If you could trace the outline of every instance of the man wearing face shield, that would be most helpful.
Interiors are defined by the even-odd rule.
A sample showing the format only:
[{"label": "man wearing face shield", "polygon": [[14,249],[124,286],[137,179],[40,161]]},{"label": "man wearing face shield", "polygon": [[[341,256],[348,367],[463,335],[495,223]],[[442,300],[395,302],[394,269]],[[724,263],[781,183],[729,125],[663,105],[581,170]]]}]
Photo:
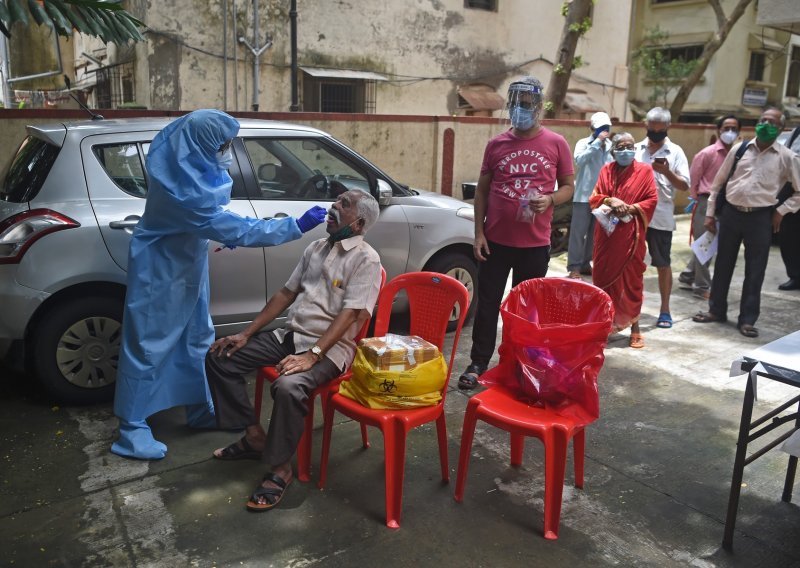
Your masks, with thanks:
[{"label": "man wearing face shield", "polygon": [[[363,322],[370,317],[377,300],[381,278],[380,258],[363,236],[379,217],[378,203],[370,194],[356,190],[350,190],[340,195],[328,214],[327,231],[330,236],[311,243],[284,287],[272,297],[250,326],[240,333],[216,340],[206,358],[207,376],[215,407],[217,424],[220,428],[246,430],[242,438],[226,447],[215,450],[212,457],[221,460],[259,459],[271,468],[246,504],[253,511],[265,511],[276,506],[293,477],[291,462],[303,433],[307,398],[311,391],[338,376],[351,364],[355,353],[354,339]],[[268,431],[258,422],[247,392],[245,375],[265,365],[275,365],[281,374],[271,385],[270,390],[274,401]],[[289,308],[284,328],[272,331],[261,330]]]},{"label": "man wearing face shield", "polygon": [[[762,114],[755,128],[756,137],[731,148],[711,186],[705,222],[705,229],[718,234],[718,248],[710,294],[708,311],[696,314],[693,319],[697,323],[723,322],[727,321],[728,293],[740,247],[744,243],[745,272],[737,326],[743,337],[758,338],[759,332],[754,326],[760,314],[760,294],[765,274],[773,232],[779,231],[784,215],[800,209],[800,161],[800,156],[776,141],[785,121],[782,111],[770,106]],[[777,191],[789,181],[796,190],[778,206]],[[725,184],[725,202],[721,211],[717,210],[718,195]],[[742,144],[747,144],[734,170],[734,159]]]},{"label": "man wearing face shield", "polygon": [[201,427],[213,425],[213,407],[206,382],[203,360],[215,336],[209,312],[208,248],[210,239],[228,246],[264,247],[294,240],[324,220],[324,209],[317,206],[299,218],[265,220],[245,218],[223,209],[230,200],[232,181],[227,171],[232,161],[230,146],[239,129],[239,123],[232,117],[217,110],[198,110],[172,122],[153,139],[146,162],[149,184],[144,214],[133,233],[130,245],[126,295],[114,406],[114,410],[120,422],[120,436],[111,449],[115,454],[141,459],[161,459],[166,453],[166,445],[154,439],[146,420],[152,414],[171,407],[186,405],[188,424]]},{"label": "man wearing face shield", "polygon": [[636,160],[651,165],[654,172],[658,190],[658,204],[647,232],[647,245],[651,258],[651,265],[657,268],[661,306],[656,326],[660,328],[671,328],[673,324],[670,311],[670,299],[673,283],[671,267],[671,248],[673,233],[676,228],[674,213],[674,198],[676,191],[685,191],[689,189],[690,174],[688,161],[684,152],[680,146],[671,141],[667,135],[671,120],[670,111],[655,106],[647,112],[646,119],[647,137],[636,145]]},{"label": "man wearing face shield", "polygon": [[572,199],[574,181],[572,156],[568,144],[562,136],[543,127],[539,121],[543,105],[543,85],[535,77],[524,77],[509,86],[507,103],[512,128],[488,141],[485,151],[475,198],[475,231],[474,254],[479,263],[476,313],[472,336],[471,363],[459,379],[459,388],[467,390],[477,387],[479,377],[487,368],[495,347],[500,304],[509,272],[513,270],[512,283],[516,285],[524,280],[545,276],[548,268],[551,225],[554,206]]},{"label": "man wearing face shield", "polygon": [[[691,196],[694,201],[692,212],[691,229],[692,235],[695,239],[705,232],[704,224],[710,187],[725,158],[739,135],[740,125],[738,119],[732,115],[721,117],[717,122],[717,141],[698,152],[692,160],[690,171],[691,182],[690,189]],[[679,282],[691,287],[695,295],[708,300],[711,281],[710,269],[710,259],[705,263],[701,263],[694,254],[685,268],[679,275]]]}]

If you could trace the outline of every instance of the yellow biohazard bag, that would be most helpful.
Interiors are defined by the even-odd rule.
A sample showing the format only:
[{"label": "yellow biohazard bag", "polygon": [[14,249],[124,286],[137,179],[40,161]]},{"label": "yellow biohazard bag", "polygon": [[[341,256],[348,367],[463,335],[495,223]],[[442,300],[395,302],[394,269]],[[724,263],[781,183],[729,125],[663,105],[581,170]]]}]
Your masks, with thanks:
[{"label": "yellow biohazard bag", "polygon": [[[403,409],[436,405],[441,401],[441,391],[447,376],[447,366],[442,355],[436,347],[416,337],[389,336],[385,338],[370,338],[359,344],[352,367],[352,378],[340,384],[339,393],[369,408],[378,409]],[[377,348],[382,356],[400,346],[411,359],[406,358],[403,363],[396,363],[384,369],[378,368],[388,366],[381,363],[381,358],[370,352]],[[422,355],[421,349],[429,352],[431,347],[436,352]],[[384,340],[384,345],[374,340]]]}]

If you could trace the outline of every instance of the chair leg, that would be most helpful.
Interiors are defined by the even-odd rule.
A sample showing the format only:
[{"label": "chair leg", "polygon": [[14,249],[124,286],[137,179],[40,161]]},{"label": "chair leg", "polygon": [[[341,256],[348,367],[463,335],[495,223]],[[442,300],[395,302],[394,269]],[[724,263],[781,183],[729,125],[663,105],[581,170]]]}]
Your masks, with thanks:
[{"label": "chair leg", "polygon": [[468,467],[477,419],[477,409],[479,405],[476,401],[473,405],[474,399],[471,399],[467,406],[464,417],[459,455],[456,485],[454,499],[458,502],[463,502],[463,498]]},{"label": "chair leg", "polygon": [[318,485],[319,489],[324,489],[327,477],[327,470],[330,446],[332,434],[333,420],[335,412],[332,397],[330,397],[327,404],[323,408],[324,423],[323,432],[323,436]]},{"label": "chair leg", "polygon": [[258,371],[256,375],[256,382],[254,396],[254,416],[256,425],[261,423],[261,414],[263,394],[263,390],[265,378],[261,371]]},{"label": "chair leg", "polygon": [[524,446],[524,435],[511,432],[510,436],[511,456],[511,467],[519,467],[522,465],[522,461]]},{"label": "chair leg", "polygon": [[406,444],[406,431],[402,424],[390,418],[383,423],[383,427],[385,455],[385,489],[386,525],[390,528],[399,528],[402,511],[402,501]]},{"label": "chair leg", "polygon": [[439,451],[440,462],[442,478],[443,482],[449,482],[450,478],[449,474],[448,451],[448,441],[446,427],[446,422],[444,413],[442,413],[436,421],[437,432]]},{"label": "chair leg", "polygon": [[585,428],[580,428],[573,438],[573,454],[575,482],[575,487],[583,489],[584,484],[584,474],[585,452]]},{"label": "chair leg", "polygon": [[544,437],[545,449],[545,487],[544,510],[544,535],[546,539],[554,540],[558,538],[558,533],[562,501],[564,478],[566,466],[566,457],[568,438],[565,432],[558,428],[550,428]]},{"label": "chair leg", "polygon": [[370,444],[368,439],[367,428],[365,424],[361,423],[360,427],[361,429],[362,444],[364,449],[370,448]]}]

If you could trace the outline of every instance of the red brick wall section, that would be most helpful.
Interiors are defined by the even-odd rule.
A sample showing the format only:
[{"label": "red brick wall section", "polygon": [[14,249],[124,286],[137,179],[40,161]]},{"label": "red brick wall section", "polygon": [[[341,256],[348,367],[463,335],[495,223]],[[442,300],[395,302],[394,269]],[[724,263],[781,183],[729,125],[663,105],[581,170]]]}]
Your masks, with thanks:
[{"label": "red brick wall section", "polygon": [[453,128],[445,128],[443,135],[442,170],[440,191],[442,195],[452,196],[454,161],[454,150],[455,134]]}]

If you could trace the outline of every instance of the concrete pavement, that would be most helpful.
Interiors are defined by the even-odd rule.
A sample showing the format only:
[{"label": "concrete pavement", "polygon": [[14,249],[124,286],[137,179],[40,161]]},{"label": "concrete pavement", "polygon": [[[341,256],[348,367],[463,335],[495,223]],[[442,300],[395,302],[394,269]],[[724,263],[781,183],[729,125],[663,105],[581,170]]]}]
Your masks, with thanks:
[{"label": "concrete pavement", "polygon": [[[0,565],[9,566],[408,566],[748,566],[800,566],[800,513],[796,504],[780,502],[787,455],[775,450],[746,468],[733,554],[720,549],[745,379],[728,377],[730,361],[745,352],[800,328],[800,292],[779,292],[776,285],[786,279],[777,247],[772,249],[763,295],[759,339],[746,339],[730,324],[694,324],[690,317],[706,303],[677,288],[677,274],[688,259],[688,218],[680,217],[674,248],[673,329],[654,328],[659,306],[655,270],[648,269],[643,324],[646,349],[627,348],[627,331],[611,338],[600,378],[601,418],[587,429],[585,489],[573,489],[570,457],[558,541],[542,538],[543,454],[539,441],[528,441],[522,468],[510,468],[507,436],[483,423],[478,424],[463,505],[452,498],[466,395],[456,388],[456,378],[467,363],[471,328],[464,331],[446,405],[452,482],[441,484],[434,428],[425,425],[409,435],[401,529],[384,527],[382,438],[370,429],[372,448],[361,450],[358,426],[337,415],[327,489],[322,492],[315,487],[321,429],[315,431],[313,483],[293,482],[278,509],[261,515],[245,512],[244,503],[264,471],[258,462],[221,462],[211,459],[210,451],[235,439],[233,433],[191,430],[184,426],[182,409],[164,412],[152,419],[155,435],[169,446],[168,457],[158,463],[126,460],[108,453],[117,426],[110,405],[68,408],[55,406],[24,385],[27,378],[0,372]],[[793,388],[761,380],[757,414],[796,394]],[[730,298],[737,306],[743,268],[740,260]],[[551,262],[551,275],[566,275],[564,256]]]}]

